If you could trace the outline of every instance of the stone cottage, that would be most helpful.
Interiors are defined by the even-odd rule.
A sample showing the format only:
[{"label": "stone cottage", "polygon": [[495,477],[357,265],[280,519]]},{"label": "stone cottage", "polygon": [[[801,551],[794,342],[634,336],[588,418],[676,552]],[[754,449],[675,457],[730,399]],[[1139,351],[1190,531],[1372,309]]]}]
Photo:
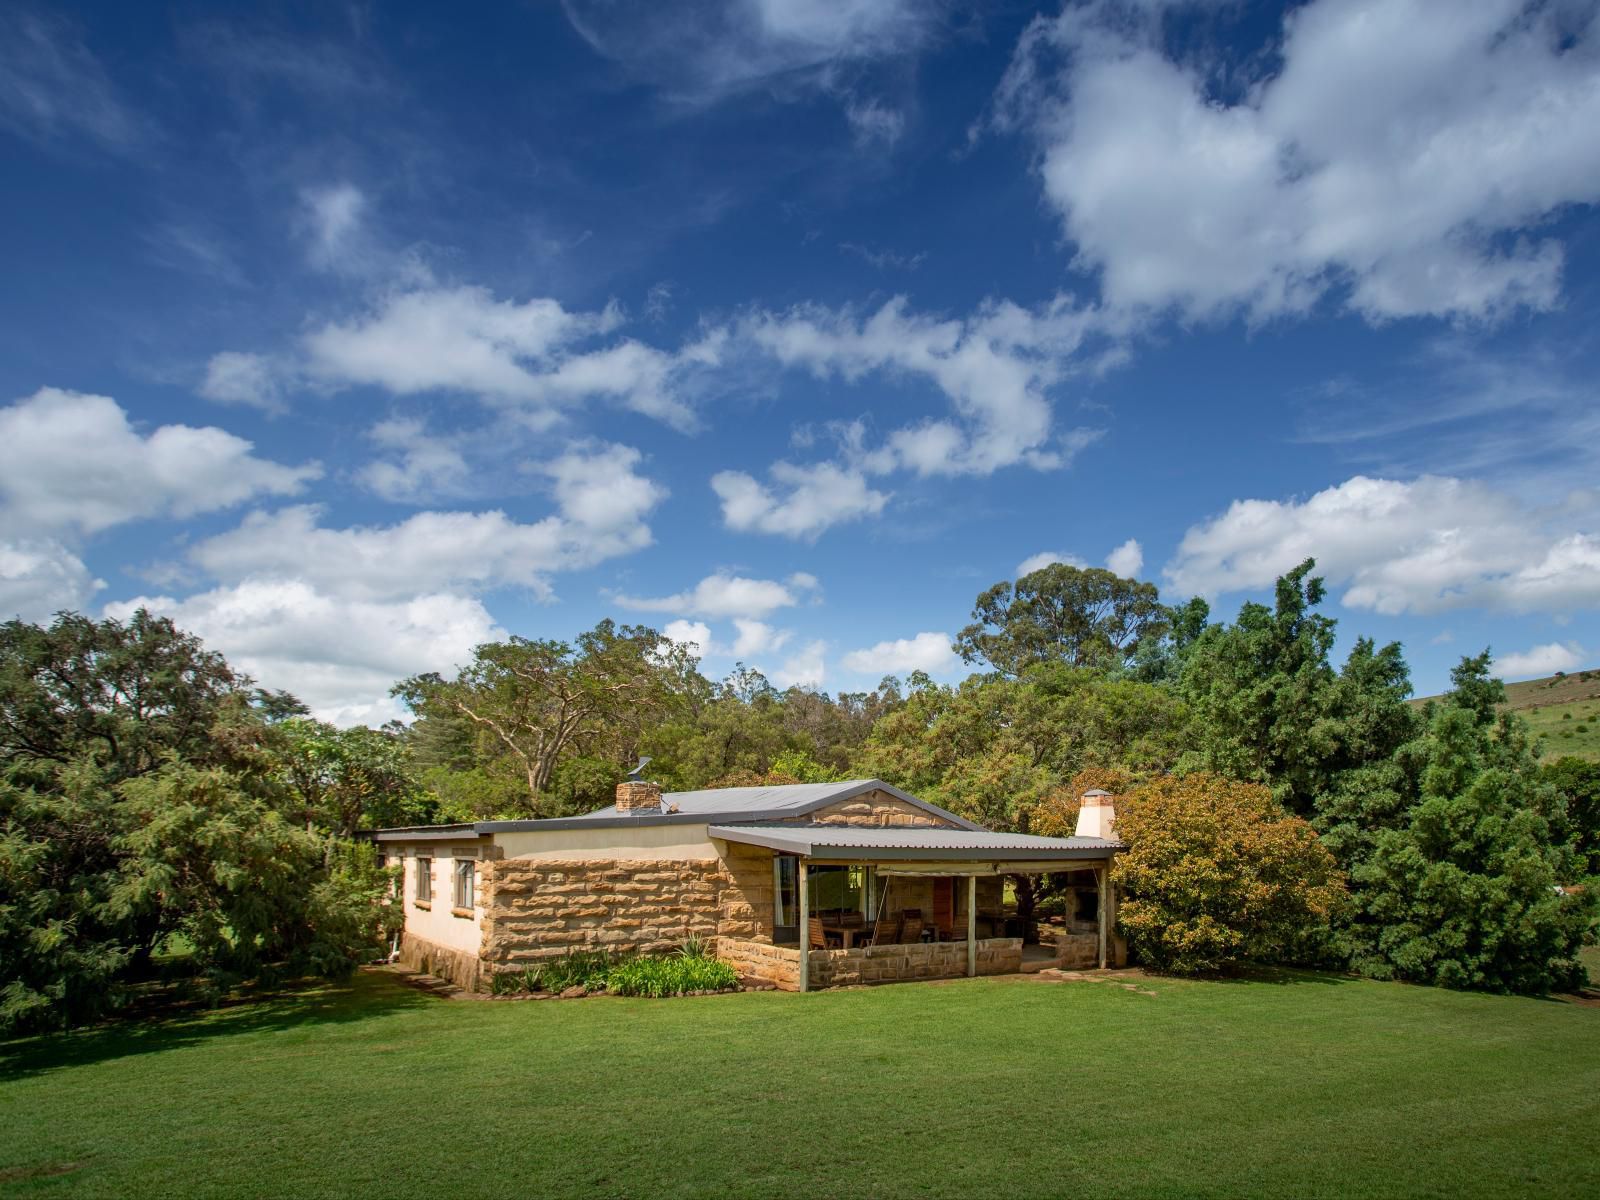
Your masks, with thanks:
[{"label": "stone cottage", "polygon": [[1106,965],[1118,956],[1107,870],[1118,850],[1109,795],[1096,791],[1085,794],[1075,837],[1055,838],[992,832],[879,780],[663,793],[657,784],[630,780],[619,785],[614,805],[581,817],[384,829],[374,835],[383,853],[404,865],[402,961],[472,988],[487,987],[488,976],[579,949],[648,953],[674,950],[692,935],[706,939],[743,974],[791,991],[853,983],[1014,972],[1023,967],[1023,929],[1005,910],[1004,880],[1020,874],[1071,873],[1078,899],[1053,947],[1028,947],[1029,958],[1073,966]]}]

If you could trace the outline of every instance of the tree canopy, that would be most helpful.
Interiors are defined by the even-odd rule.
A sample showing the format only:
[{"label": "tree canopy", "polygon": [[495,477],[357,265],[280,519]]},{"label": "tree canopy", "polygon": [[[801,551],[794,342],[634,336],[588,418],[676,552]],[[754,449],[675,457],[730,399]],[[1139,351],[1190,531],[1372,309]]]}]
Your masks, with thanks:
[{"label": "tree canopy", "polygon": [[978,597],[972,613],[973,621],[957,635],[954,648],[967,663],[987,662],[1000,673],[1016,676],[1031,665],[1054,663],[1101,669],[1129,664],[1141,640],[1160,639],[1172,621],[1153,584],[1122,578],[1108,570],[1053,563],[1016,580],[999,582]]}]

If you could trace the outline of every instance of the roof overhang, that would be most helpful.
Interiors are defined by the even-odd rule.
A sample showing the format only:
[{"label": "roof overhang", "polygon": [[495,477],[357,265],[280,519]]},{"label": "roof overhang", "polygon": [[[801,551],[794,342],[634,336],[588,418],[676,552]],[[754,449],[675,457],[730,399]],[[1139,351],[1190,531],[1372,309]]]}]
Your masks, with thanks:
[{"label": "roof overhang", "polygon": [[898,827],[710,825],[709,837],[807,857],[822,862],[848,862],[987,865],[991,873],[1024,873],[1031,870],[1061,869],[1058,864],[1105,860],[1126,848],[1122,843],[1090,838],[1056,839],[961,830]]}]

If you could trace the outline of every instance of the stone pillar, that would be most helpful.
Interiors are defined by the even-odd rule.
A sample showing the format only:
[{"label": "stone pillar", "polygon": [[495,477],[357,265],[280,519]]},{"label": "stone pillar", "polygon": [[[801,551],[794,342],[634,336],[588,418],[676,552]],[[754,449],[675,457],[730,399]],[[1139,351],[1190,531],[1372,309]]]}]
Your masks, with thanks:
[{"label": "stone pillar", "polygon": [[658,813],[662,811],[662,790],[658,783],[639,780],[626,780],[616,785],[615,802],[619,814],[626,815]]}]

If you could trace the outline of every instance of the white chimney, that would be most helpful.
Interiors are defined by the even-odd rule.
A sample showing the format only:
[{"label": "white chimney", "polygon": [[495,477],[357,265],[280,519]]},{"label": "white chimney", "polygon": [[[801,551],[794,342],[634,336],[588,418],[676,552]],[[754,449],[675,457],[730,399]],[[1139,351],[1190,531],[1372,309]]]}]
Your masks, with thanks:
[{"label": "white chimney", "polygon": [[1111,793],[1101,789],[1091,789],[1083,794],[1075,832],[1076,836],[1112,840],[1117,839],[1114,828],[1115,816]]}]

